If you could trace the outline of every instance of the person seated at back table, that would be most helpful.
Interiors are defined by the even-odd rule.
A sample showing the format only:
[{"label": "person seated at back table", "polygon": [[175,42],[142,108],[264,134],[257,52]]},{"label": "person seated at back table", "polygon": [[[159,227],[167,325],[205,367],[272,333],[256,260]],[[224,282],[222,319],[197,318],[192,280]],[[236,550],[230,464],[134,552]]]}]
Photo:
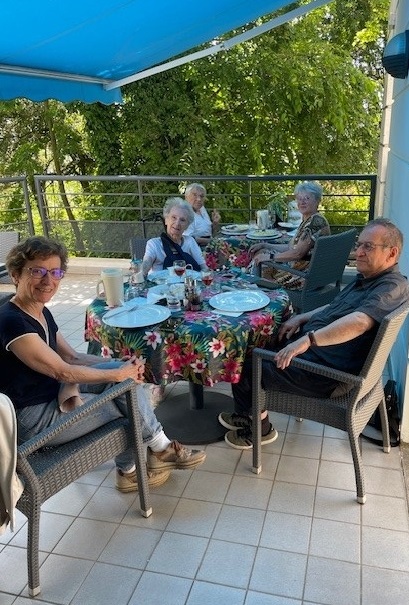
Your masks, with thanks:
[{"label": "person seated at back table", "polygon": [[[67,268],[67,252],[63,244],[40,236],[34,236],[14,246],[8,254],[6,264],[10,276],[16,287],[16,294],[0,308],[0,391],[10,398],[15,408],[19,442],[26,441],[57,422],[64,412],[59,406],[71,402],[70,409],[83,402],[77,399],[88,399],[94,394],[101,393],[114,384],[131,377],[137,384],[138,409],[140,413],[143,439],[147,446],[148,483],[151,487],[161,485],[168,479],[171,469],[193,469],[205,460],[205,452],[198,450],[191,450],[175,441],[168,439],[154,413],[142,387],[144,366],[139,360],[132,358],[124,362],[118,360],[101,363],[101,357],[77,352],[69,345],[60,332],[51,312],[46,306],[56,293]],[[80,437],[117,418],[127,416],[126,396],[121,396],[102,407],[91,417],[85,418],[53,440],[49,445],[59,445]],[[123,492],[135,491],[137,487],[134,452],[131,448],[116,458],[116,488]]]},{"label": "person seated at back table", "polygon": [[219,228],[219,224],[221,219],[220,213],[215,208],[212,212],[211,219],[205,207],[206,194],[206,190],[203,185],[196,183],[190,183],[185,190],[185,198],[191,206],[194,212],[194,222],[185,230],[184,235],[189,235],[194,237],[197,243],[201,246],[206,246],[211,238],[216,234]]},{"label": "person seated at back table", "polygon": [[163,215],[166,229],[166,233],[162,233],[160,237],[151,238],[147,241],[145,252],[143,259],[143,270],[145,275],[149,272],[153,272],[168,268],[173,266],[173,262],[177,260],[185,260],[187,264],[191,264],[193,269],[197,271],[203,270],[207,268],[203,253],[193,237],[188,235],[184,235],[184,232],[194,219],[194,213],[188,202],[178,197],[174,197],[168,199],[165,203],[163,211]]},{"label": "person seated at back table", "polygon": [[[317,182],[305,181],[296,185],[294,192],[298,208],[302,216],[302,221],[293,237],[288,244],[260,243],[254,245],[248,250],[256,266],[267,260],[273,260],[277,262],[283,262],[300,271],[305,271],[309,264],[313,248],[317,239],[321,235],[330,235],[330,228],[326,219],[319,213],[318,208],[322,198],[322,188]],[[264,267],[262,277],[269,279],[288,289],[300,289],[303,284],[303,278],[279,269]]]},{"label": "person seated at back table", "polygon": [[[402,232],[388,219],[379,218],[369,222],[359,235],[356,246],[356,264],[358,273],[355,281],[346,286],[330,304],[306,313],[295,315],[280,326],[278,335],[282,346],[274,361],[262,360],[262,384],[264,389],[274,389],[299,395],[329,397],[341,389],[343,393],[346,386],[333,379],[291,366],[290,362],[295,356],[349,373],[358,375],[369,352],[382,319],[403,303],[409,301],[409,287],[407,279],[399,272],[398,263],[403,244]],[[244,365],[239,384],[232,385],[235,408],[235,413],[222,412],[219,416],[220,423],[229,430],[225,436],[226,443],[237,449],[252,449],[251,419],[252,367],[251,358]],[[267,411],[262,413],[262,444],[274,441],[279,436],[269,421]]]}]

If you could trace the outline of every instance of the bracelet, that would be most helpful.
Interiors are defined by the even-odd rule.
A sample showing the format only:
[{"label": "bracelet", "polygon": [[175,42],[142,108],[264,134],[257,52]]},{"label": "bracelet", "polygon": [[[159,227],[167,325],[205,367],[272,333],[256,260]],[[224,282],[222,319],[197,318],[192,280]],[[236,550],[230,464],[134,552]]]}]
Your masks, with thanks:
[{"label": "bracelet", "polygon": [[308,334],[307,333],[310,342],[310,346],[318,346],[317,341],[316,343],[315,332],[313,331],[309,331]]}]

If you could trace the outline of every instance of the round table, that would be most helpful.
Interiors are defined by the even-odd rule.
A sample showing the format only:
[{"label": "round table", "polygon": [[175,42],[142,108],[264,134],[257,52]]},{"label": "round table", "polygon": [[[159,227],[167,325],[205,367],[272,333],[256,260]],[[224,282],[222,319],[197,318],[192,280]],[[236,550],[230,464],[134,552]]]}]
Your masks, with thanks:
[{"label": "round table", "polygon": [[269,304],[260,310],[243,313],[238,317],[226,316],[212,308],[205,299],[202,311],[184,311],[156,325],[129,329],[111,327],[103,323],[103,315],[107,310],[104,299],[94,299],[87,309],[86,318],[85,338],[89,343],[89,352],[121,358],[133,354],[145,364],[145,378],[147,382],[164,385],[181,380],[189,381],[191,397],[180,395],[174,398],[168,398],[154,410],[170,436],[186,443],[209,443],[223,437],[225,430],[217,422],[217,414],[228,406],[232,410],[232,398],[217,393],[217,398],[211,390],[203,394],[203,387],[211,387],[220,382],[238,383],[245,357],[250,354],[253,348],[270,346],[274,343],[279,325],[289,317],[292,311],[287,293],[281,289],[275,289],[268,292]]}]

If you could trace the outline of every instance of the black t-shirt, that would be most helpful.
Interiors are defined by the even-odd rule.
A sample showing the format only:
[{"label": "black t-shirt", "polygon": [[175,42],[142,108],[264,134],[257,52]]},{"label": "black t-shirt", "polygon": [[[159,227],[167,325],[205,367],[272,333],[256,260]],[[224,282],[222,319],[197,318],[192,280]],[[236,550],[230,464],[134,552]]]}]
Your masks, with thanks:
[{"label": "black t-shirt", "polygon": [[376,322],[372,329],[349,341],[341,344],[311,348],[299,357],[350,373],[359,374],[376,335],[379,325],[383,318],[403,303],[409,300],[409,287],[408,280],[400,273],[397,265],[372,278],[365,278],[359,273],[355,281],[347,285],[335,299],[323,310],[314,314],[302,328],[302,334],[321,328],[353,312],[362,312],[369,316]]},{"label": "black t-shirt", "polygon": [[60,383],[55,379],[33,370],[18,359],[8,348],[10,343],[22,336],[29,333],[38,334],[53,350],[57,351],[56,337],[58,327],[48,309],[44,307],[44,314],[48,328],[48,335],[39,321],[9,301],[0,307],[0,391],[9,396],[16,409],[51,401],[57,397]]}]

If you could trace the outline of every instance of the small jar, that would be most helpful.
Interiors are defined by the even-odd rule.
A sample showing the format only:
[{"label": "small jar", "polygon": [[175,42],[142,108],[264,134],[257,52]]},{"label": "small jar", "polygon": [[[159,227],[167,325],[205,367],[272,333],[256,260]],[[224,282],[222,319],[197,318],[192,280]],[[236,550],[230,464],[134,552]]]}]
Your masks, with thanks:
[{"label": "small jar", "polygon": [[189,310],[194,311],[200,311],[202,308],[202,300],[201,291],[199,287],[194,287],[189,299]]}]

